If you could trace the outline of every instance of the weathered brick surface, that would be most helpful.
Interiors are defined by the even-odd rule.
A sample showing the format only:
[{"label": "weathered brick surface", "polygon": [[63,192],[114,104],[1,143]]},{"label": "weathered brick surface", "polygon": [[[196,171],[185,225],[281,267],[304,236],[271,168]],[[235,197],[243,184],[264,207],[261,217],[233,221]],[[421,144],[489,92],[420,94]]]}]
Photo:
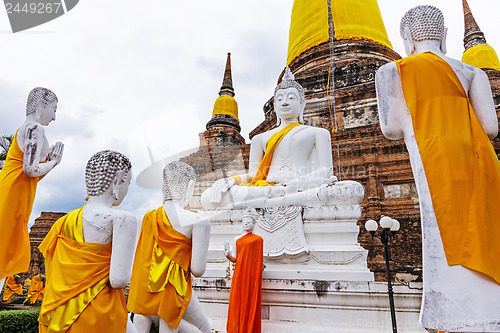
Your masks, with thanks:
[{"label": "weathered brick surface", "polygon": [[27,273],[28,276],[33,276],[40,273],[45,274],[45,270],[44,259],[43,255],[39,251],[38,247],[56,220],[65,215],[67,213],[42,212],[40,217],[36,218],[33,226],[31,227],[29,237],[30,237],[31,257],[30,265],[29,269]]}]

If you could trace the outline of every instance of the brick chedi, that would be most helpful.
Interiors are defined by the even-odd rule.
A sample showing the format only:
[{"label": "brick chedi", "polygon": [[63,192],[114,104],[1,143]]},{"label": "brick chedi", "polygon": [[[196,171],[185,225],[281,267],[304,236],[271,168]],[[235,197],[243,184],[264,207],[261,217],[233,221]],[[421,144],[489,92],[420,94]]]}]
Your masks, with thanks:
[{"label": "brick chedi", "polygon": [[232,78],[230,53],[228,53],[224,73],[223,82],[219,92],[219,96],[215,101],[211,118],[206,125],[206,131],[199,134],[200,138],[200,146],[198,151],[181,159],[181,161],[189,164],[195,169],[197,176],[197,181],[193,199],[188,207],[191,209],[201,209],[199,198],[202,192],[218,179],[246,172],[248,165],[249,147],[240,133],[241,128],[239,124],[238,115],[238,105],[234,97],[235,95]]},{"label": "brick chedi", "polygon": [[29,236],[30,240],[31,255],[30,266],[28,272],[28,276],[32,277],[40,273],[45,274],[44,256],[39,252],[38,247],[51,228],[55,221],[67,213],[42,212],[40,216],[36,218],[33,226],[31,227]]}]

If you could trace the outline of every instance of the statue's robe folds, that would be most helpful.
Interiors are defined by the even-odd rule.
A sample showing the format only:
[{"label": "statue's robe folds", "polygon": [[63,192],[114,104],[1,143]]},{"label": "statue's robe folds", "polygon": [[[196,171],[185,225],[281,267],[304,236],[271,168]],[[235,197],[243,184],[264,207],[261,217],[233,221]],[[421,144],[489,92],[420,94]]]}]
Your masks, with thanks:
[{"label": "statue's robe folds", "polygon": [[447,62],[438,56],[428,52],[409,57],[396,61],[400,75],[405,99],[411,115],[414,136],[405,133],[405,141],[409,151],[419,194],[423,233],[424,293],[421,316],[424,327],[450,331],[489,332],[500,332],[500,241],[500,206],[498,202],[500,195],[500,163],[457,75]]},{"label": "statue's robe folds", "polygon": [[28,292],[26,299],[23,303],[30,302],[30,304],[34,304],[37,301],[43,299],[43,298],[45,291],[45,287],[44,283],[41,279],[39,274],[38,273],[30,282]]},{"label": "statue's robe folds", "polygon": [[227,333],[257,333],[261,332],[261,300],[263,261],[263,238],[252,233],[249,233],[238,238],[236,242],[237,254],[236,266],[232,277],[229,304],[228,312],[227,329]]},{"label": "statue's robe folds", "polygon": [[17,283],[14,277],[15,276],[10,276],[6,279],[4,287],[3,300],[9,303],[11,302],[14,295],[15,294],[21,295],[23,294],[22,285]]},{"label": "statue's robe folds", "polygon": [[0,279],[28,270],[30,261],[30,248],[29,235],[27,226],[32,209],[39,177],[28,177],[23,170],[23,164],[24,154],[18,145],[17,136],[17,131],[8,152],[4,166],[0,173]]},{"label": "statue's robe folds", "polygon": [[82,219],[83,207],[69,213],[57,220],[39,247],[45,258],[46,272],[46,289],[39,316],[39,331],[51,333],[60,332],[78,333],[101,332],[126,332],[127,314],[125,299],[123,290],[114,289],[110,286],[109,277],[112,244],[89,243],[84,241]]},{"label": "statue's robe folds", "polygon": [[162,206],[157,209],[149,212],[144,217],[135,256],[128,300],[128,309],[134,313],[149,316],[159,316],[169,325],[174,328],[178,327],[191,298],[192,290],[192,285],[190,269],[192,244],[190,239],[173,228]]}]

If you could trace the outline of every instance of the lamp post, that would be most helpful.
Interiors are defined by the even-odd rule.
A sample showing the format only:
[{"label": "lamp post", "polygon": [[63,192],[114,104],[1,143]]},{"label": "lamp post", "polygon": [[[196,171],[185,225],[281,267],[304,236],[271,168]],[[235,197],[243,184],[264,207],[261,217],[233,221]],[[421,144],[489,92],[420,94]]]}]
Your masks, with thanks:
[{"label": "lamp post", "polygon": [[366,230],[374,237],[379,237],[383,245],[384,249],[384,254],[386,265],[386,270],[388,285],[388,291],[392,323],[393,333],[397,333],[397,329],[395,309],[394,302],[394,294],[391,281],[391,277],[389,263],[389,246],[388,248],[389,238],[392,237],[398,231],[400,227],[400,223],[396,220],[386,216],[383,216],[380,220],[380,226],[382,227],[382,231],[380,233],[376,234],[378,228],[378,224],[375,220],[370,220],[366,221],[365,226]]}]

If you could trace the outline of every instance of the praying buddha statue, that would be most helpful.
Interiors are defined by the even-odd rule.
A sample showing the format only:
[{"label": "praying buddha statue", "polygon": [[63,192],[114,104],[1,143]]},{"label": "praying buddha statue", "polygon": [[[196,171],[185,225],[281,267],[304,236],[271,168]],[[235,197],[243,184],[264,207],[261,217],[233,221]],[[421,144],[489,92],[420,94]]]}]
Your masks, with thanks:
[{"label": "praying buddha statue", "polygon": [[443,15],[438,8],[431,6],[418,6],[408,11],[401,20],[400,31],[408,57],[386,64],[379,69],[376,75],[376,86],[381,130],[386,137],[392,140],[404,139],[408,152],[419,196],[423,241],[423,296],[420,320],[424,328],[450,332],[500,332],[500,266],[497,261],[500,256],[500,207],[497,202],[500,197],[500,163],[490,142],[498,133],[498,121],[487,76],[482,70],[446,56],[446,31]]},{"label": "praying buddha statue", "polygon": [[95,154],[88,160],[85,176],[88,203],[84,206],[74,210],[57,220],[39,247],[45,258],[47,283],[39,318],[39,332],[135,332],[127,314],[124,291],[130,280],[136,239],[137,221],[136,217],[130,213],[113,207],[121,204],[127,194],[131,179],[131,163],[125,155],[106,149]]},{"label": "praying buddha statue", "polygon": [[201,201],[204,208],[210,210],[255,207],[253,208],[293,205],[318,205],[322,204],[318,194],[319,188],[323,185],[329,184],[336,181],[333,171],[330,134],[327,129],[303,125],[303,114],[306,103],[303,88],[296,80],[287,66],[282,80],[274,90],[274,108],[277,115],[278,123],[276,128],[255,136],[252,140],[250,149],[249,170],[247,174],[220,179],[202,194]]},{"label": "praying buddha statue", "polygon": [[15,274],[27,271],[30,263],[30,245],[27,225],[32,209],[38,181],[59,164],[62,158],[64,145],[58,141],[54,146],[49,146],[44,127],[56,119],[56,112],[58,101],[57,96],[48,88],[36,87],[29,93],[26,108],[26,120],[15,134],[4,165],[0,175],[0,290],[6,277]]}]

